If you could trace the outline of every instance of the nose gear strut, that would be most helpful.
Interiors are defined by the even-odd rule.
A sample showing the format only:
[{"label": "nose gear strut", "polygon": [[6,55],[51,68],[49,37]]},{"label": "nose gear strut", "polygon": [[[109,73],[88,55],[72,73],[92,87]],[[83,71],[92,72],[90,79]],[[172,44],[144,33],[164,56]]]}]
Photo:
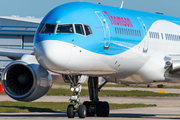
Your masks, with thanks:
[{"label": "nose gear strut", "polygon": [[81,85],[82,84],[78,83],[78,76],[72,76],[68,75],[69,78],[71,83],[70,86],[70,91],[74,93],[73,94],[70,98],[69,100],[71,103],[75,103],[75,105],[70,104],[67,109],[67,114],[68,118],[74,118],[76,112],[77,113],[78,113],[79,118],[85,118],[86,116],[86,107],[85,105],[81,105],[79,106],[80,99],[79,97],[81,90]]},{"label": "nose gear strut", "polygon": [[81,86],[82,87],[80,83],[78,83],[78,76],[74,76],[68,75],[69,78],[71,83],[70,89],[73,94],[70,98],[69,100],[71,103],[75,103],[75,105],[71,104],[68,106],[67,110],[67,114],[68,118],[74,118],[76,112],[77,113],[78,113],[79,118],[91,117],[95,116],[95,113],[97,117],[108,117],[109,113],[109,106],[108,102],[104,102],[100,101],[99,102],[98,93],[103,86],[108,82],[106,80],[99,88],[98,85],[98,77],[89,77],[88,83],[89,95],[91,102],[85,101],[82,106],[81,104],[79,107],[80,98],[79,98],[81,90]]}]

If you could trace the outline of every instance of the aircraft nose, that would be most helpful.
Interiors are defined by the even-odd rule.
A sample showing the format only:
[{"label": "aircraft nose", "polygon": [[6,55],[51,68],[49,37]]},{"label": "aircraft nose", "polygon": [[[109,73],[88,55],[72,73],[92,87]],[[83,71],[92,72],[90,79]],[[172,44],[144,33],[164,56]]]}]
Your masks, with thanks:
[{"label": "aircraft nose", "polygon": [[71,47],[69,43],[64,42],[60,41],[47,40],[45,41],[44,41],[40,43],[38,43],[35,47],[35,55],[39,63],[44,67],[49,68],[54,67],[59,68],[63,68],[68,62],[70,58],[71,54]]}]

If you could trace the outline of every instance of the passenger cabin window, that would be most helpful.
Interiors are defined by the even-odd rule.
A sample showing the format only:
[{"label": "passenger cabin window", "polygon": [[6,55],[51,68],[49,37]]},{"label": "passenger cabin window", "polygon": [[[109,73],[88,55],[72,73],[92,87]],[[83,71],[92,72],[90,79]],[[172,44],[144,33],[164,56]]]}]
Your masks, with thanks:
[{"label": "passenger cabin window", "polygon": [[57,32],[59,34],[63,34],[68,33],[66,34],[70,33],[74,33],[73,25],[71,24],[66,24],[64,25],[58,25]]},{"label": "passenger cabin window", "polygon": [[163,33],[161,33],[162,38],[163,40]]},{"label": "passenger cabin window", "polygon": [[46,34],[47,32],[47,34],[54,33],[55,27],[57,25],[51,24],[45,24],[45,25],[41,31],[40,33],[42,33]]},{"label": "passenger cabin window", "polygon": [[82,24],[75,24],[76,33],[84,35],[84,30]]}]

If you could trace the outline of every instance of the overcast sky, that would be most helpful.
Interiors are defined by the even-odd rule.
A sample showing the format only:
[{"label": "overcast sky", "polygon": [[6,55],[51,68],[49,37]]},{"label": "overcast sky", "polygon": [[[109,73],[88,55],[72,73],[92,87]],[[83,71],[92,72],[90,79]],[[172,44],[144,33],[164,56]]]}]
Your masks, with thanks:
[{"label": "overcast sky", "polygon": [[[79,1],[77,0],[0,0],[0,16],[5,16],[18,15],[21,17],[31,16],[35,16],[36,18],[40,18],[45,16],[49,11],[55,7],[68,2]],[[124,0],[124,8],[132,9],[150,12],[154,12],[152,13],[159,12],[164,13],[164,14],[173,16],[180,17],[180,0]],[[104,5],[115,6],[120,7],[122,0],[79,0],[88,2],[97,3],[99,2]]]}]

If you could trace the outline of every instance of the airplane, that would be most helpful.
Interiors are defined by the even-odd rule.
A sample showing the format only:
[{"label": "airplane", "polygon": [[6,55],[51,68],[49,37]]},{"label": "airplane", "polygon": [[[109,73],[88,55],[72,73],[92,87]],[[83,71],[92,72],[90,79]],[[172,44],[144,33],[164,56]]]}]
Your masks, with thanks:
[{"label": "airplane", "polygon": [[[7,65],[2,75],[2,84],[5,91],[11,98],[20,101],[32,101],[38,99],[48,92],[52,84],[52,80],[49,71],[62,74],[64,79],[65,80],[70,82],[70,89],[73,95],[70,98],[70,102],[75,104],[70,104],[67,108],[67,114],[68,118],[74,118],[76,112],[80,118],[84,118],[88,116],[107,117],[109,114],[109,102],[99,101],[98,92],[107,82],[138,83],[150,83],[160,81],[164,81],[179,80],[180,68],[180,18],[168,16],[162,14],[158,14],[115,7],[85,2],[71,2],[59,6],[50,11],[43,19],[40,23],[34,38],[34,52],[30,54],[23,54],[21,58]],[[83,105],[79,105],[80,99],[81,85],[80,76],[89,76],[88,86],[90,101],[85,101]],[[98,77],[102,77],[106,80],[102,85],[98,86]],[[12,56],[16,57],[16,54],[8,54],[5,50],[3,54],[11,58]]]}]

